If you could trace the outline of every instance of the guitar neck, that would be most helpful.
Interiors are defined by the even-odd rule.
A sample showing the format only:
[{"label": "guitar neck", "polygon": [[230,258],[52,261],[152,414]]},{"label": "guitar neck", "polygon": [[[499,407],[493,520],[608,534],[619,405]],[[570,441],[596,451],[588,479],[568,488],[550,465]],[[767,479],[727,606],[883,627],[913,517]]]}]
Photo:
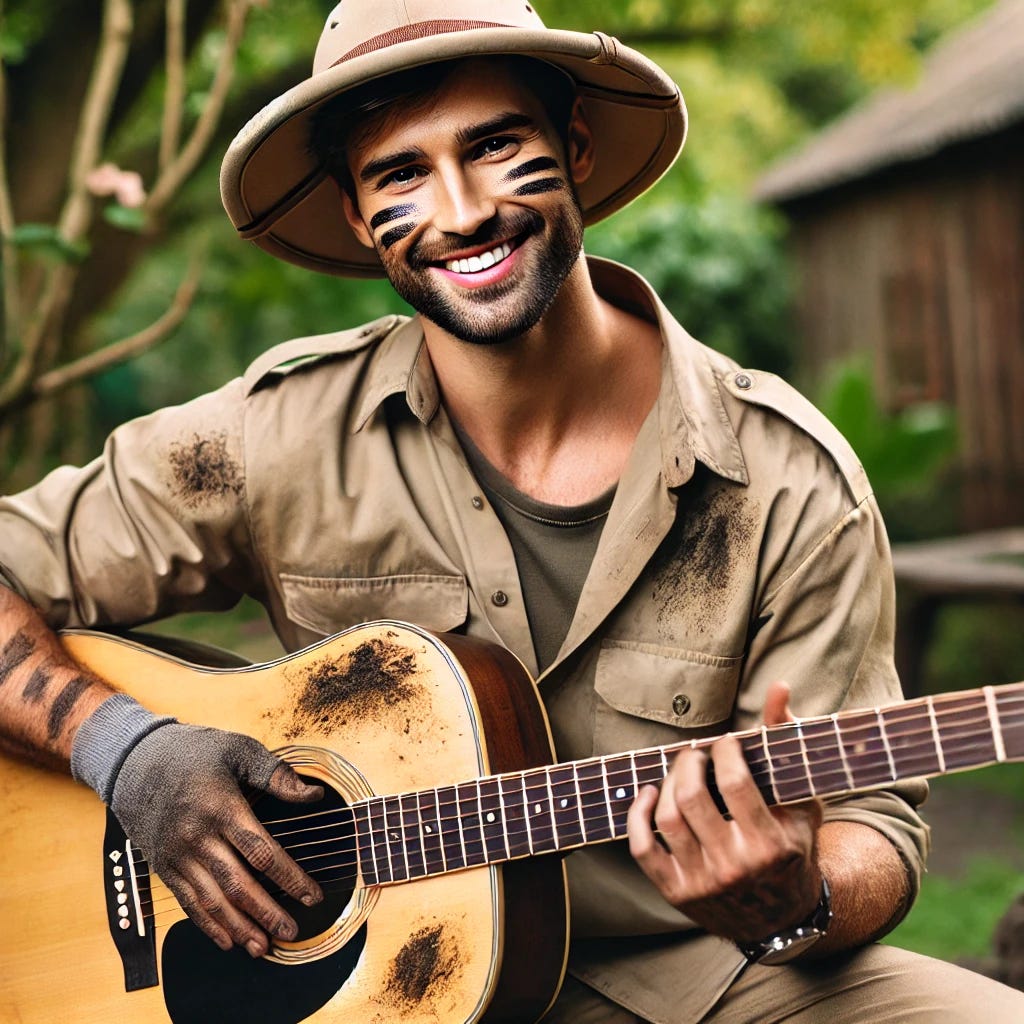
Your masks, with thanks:
[{"label": "guitar neck", "polygon": [[[480,778],[431,790],[370,798],[353,805],[361,870],[366,884],[386,884],[624,838],[628,808],[642,785],[662,783],[676,754],[684,749],[710,746],[715,737]],[[926,698],[884,708],[846,712],[736,734],[756,784],[768,804],[784,804],[817,797],[850,793],[917,777],[930,777],[1024,758],[1024,682]],[[709,783],[717,800],[713,771],[709,769]]]}]

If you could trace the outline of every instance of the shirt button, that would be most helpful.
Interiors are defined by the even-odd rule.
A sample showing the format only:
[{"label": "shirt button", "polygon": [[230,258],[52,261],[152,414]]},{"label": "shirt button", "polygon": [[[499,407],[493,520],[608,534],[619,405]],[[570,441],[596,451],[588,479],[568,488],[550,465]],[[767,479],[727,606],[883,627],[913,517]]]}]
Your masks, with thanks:
[{"label": "shirt button", "polygon": [[494,605],[498,607],[505,607],[509,602],[509,597],[504,591],[498,590],[491,595],[491,600]]},{"label": "shirt button", "polygon": [[471,500],[472,506],[477,510],[482,510],[484,506],[484,502],[482,498],[478,496],[473,496]]},{"label": "shirt button", "polygon": [[683,694],[679,694],[674,697],[672,703],[673,712],[680,717],[686,714],[689,710],[691,706],[691,702],[689,697]]},{"label": "shirt button", "polygon": [[753,385],[753,380],[751,376],[745,373],[738,373],[734,379],[735,385],[742,390],[749,390]]}]

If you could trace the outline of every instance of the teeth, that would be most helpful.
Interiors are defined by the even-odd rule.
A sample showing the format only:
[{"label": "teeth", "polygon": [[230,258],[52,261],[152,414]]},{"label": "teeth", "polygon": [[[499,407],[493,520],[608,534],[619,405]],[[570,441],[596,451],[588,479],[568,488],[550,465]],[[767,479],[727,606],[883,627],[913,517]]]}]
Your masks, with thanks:
[{"label": "teeth", "polygon": [[488,252],[470,258],[448,261],[445,265],[446,269],[452,272],[465,274],[476,273],[489,268],[507,258],[511,255],[512,249],[508,243],[503,244]]}]

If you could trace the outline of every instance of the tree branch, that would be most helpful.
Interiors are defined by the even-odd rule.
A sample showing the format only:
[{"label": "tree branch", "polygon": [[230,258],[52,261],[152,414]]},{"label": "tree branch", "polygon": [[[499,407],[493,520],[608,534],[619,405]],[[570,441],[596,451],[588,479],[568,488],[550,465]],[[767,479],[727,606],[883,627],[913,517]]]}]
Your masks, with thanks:
[{"label": "tree branch", "polygon": [[4,366],[9,346],[16,344],[20,331],[20,309],[18,255],[13,239],[15,228],[15,220],[9,182],[6,146],[7,106],[6,71],[0,59],[0,274],[3,280],[3,333],[0,337],[0,370]]},{"label": "tree branch", "polygon": [[114,366],[140,355],[168,338],[182,323],[194,302],[202,276],[202,259],[196,258],[192,262],[167,311],[149,326],[133,335],[111,343],[98,350],[42,375],[33,382],[30,390],[31,400],[48,397]]},{"label": "tree branch", "polygon": [[166,0],[166,80],[158,166],[161,173],[169,166],[178,150],[185,100],[185,36],[186,0]]},{"label": "tree branch", "polygon": [[185,146],[172,163],[161,171],[147,201],[145,208],[148,214],[155,215],[163,209],[198,165],[215,132],[226,101],[236,65],[237,54],[244,32],[246,20],[253,0],[229,0],[227,14],[227,29],[224,47],[213,82],[202,111]]}]

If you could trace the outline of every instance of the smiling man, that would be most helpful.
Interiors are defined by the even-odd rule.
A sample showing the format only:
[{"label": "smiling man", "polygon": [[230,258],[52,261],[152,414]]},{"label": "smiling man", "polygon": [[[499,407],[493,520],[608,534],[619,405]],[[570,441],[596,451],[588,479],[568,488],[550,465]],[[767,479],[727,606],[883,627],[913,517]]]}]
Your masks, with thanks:
[{"label": "smiling man", "polygon": [[[253,740],[156,716],[67,661],[50,630],[63,625],[131,625],[179,610],[228,606],[245,593],[260,599],[289,651],[360,621],[387,616],[501,642],[536,674],[560,760],[632,750],[899,699],[892,659],[893,581],[885,533],[863,471],[837,432],[780,380],[739,367],[690,338],[636,273],[582,254],[584,225],[614,212],[658,180],[682,145],[686,115],[676,86],[650,61],[609,37],[547,30],[528,4],[511,0],[344,0],[328,18],[311,78],[277,100],[241,131],[223,164],[222,198],[239,231],[274,255],[322,272],[387,277],[418,314],[283,345],[217,392],[120,428],[95,464],[61,471],[0,507],[0,727],[7,749],[66,767],[108,802],[195,922],[219,945],[263,956],[272,938],[292,938],[296,924],[246,868],[257,868],[295,899],[314,904],[321,890],[257,823],[239,786],[259,787],[290,801],[319,795]],[[1021,1021],[1024,998],[970,973],[873,943],[905,915],[918,889],[927,843],[920,782],[769,808],[735,738],[677,757],[663,785],[640,786],[628,816],[629,841],[579,849],[567,858],[573,934],[568,976],[548,1018],[558,1022]],[[204,453],[217,485],[199,488],[186,466]]]}]

